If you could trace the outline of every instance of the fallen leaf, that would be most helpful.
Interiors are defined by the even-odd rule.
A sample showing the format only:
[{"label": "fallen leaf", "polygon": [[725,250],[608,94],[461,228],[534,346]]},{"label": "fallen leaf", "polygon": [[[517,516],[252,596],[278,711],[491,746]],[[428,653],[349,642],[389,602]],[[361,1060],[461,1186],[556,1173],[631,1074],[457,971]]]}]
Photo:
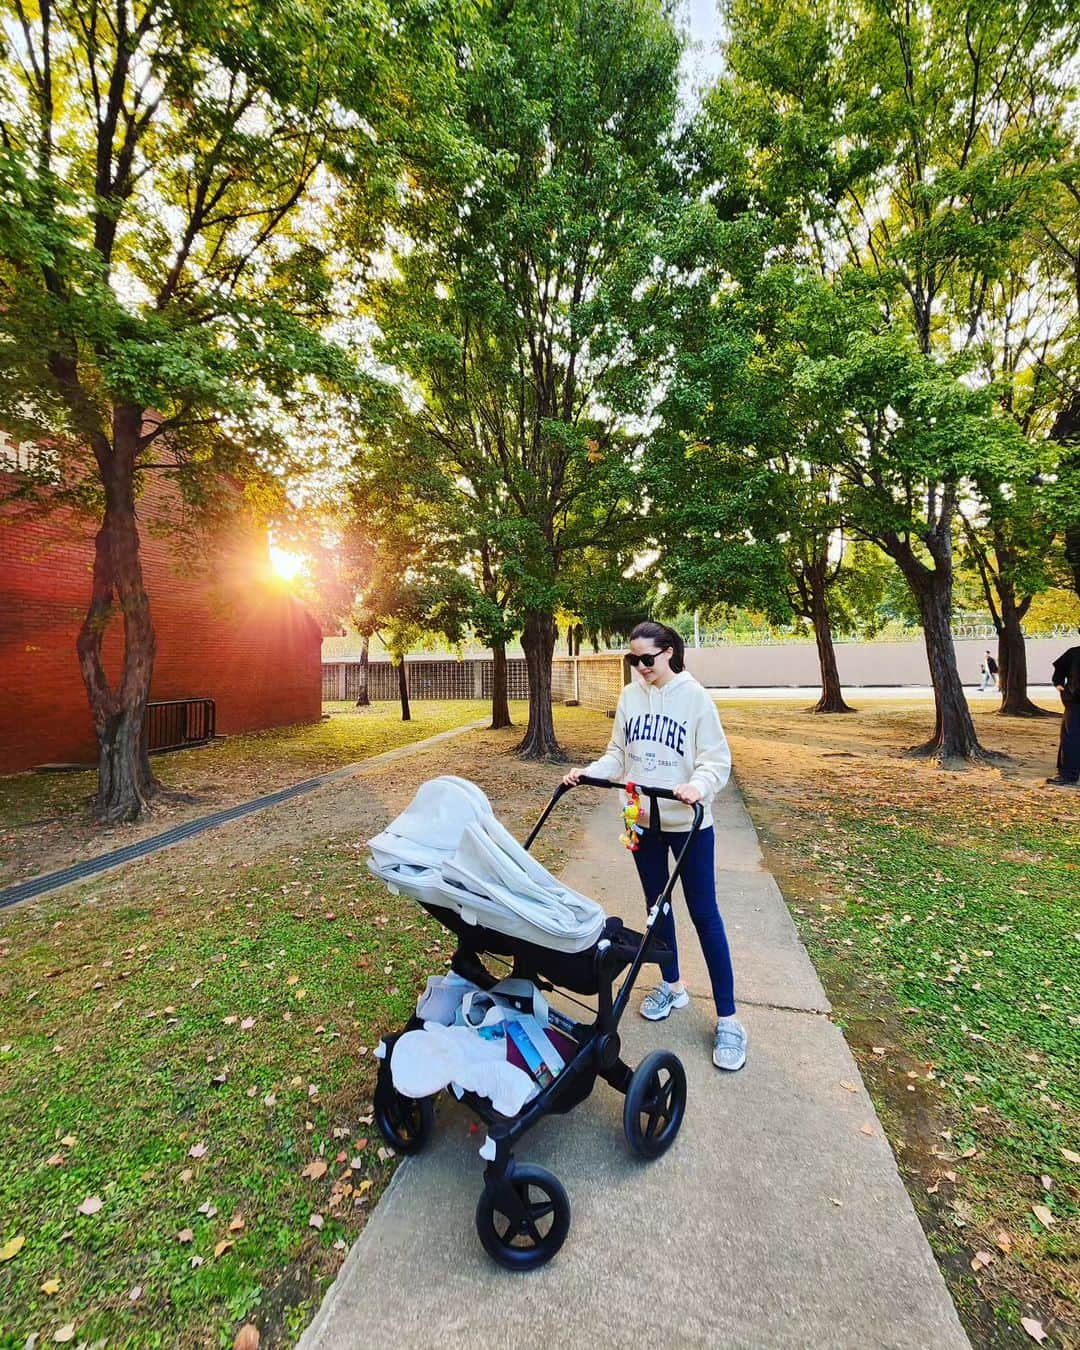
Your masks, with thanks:
[{"label": "fallen leaf", "polygon": [[1041,1205],[1036,1205],[1031,1208],[1035,1216],[1044,1227],[1048,1228],[1056,1222],[1055,1217],[1048,1207]]},{"label": "fallen leaf", "polygon": [[134,1286],[129,1292],[128,1296],[129,1301],[136,1302],[141,1296],[143,1291],[141,1286]]},{"label": "fallen leaf", "polygon": [[882,1056],[886,1054],[886,1048],[882,1046],[873,1046],[871,1047],[873,1055]]},{"label": "fallen leaf", "polygon": [[249,1030],[253,1028],[255,1024],[255,1020],[254,1017],[246,1017],[241,1021],[240,1026],[241,1030]]},{"label": "fallen leaf", "polygon": [[245,1225],[245,1221],[242,1215],[238,1212],[233,1217],[228,1226],[228,1231],[233,1232],[239,1232],[243,1230]]},{"label": "fallen leaf", "polygon": [[318,1180],[328,1172],[328,1165],[323,1159],[315,1159],[302,1169],[301,1175],[306,1178],[313,1180]]},{"label": "fallen leaf", "polygon": [[209,1201],[205,1201],[202,1205],[198,1207],[198,1212],[204,1215],[208,1218],[212,1218],[216,1216],[218,1212],[217,1208]]},{"label": "fallen leaf", "polygon": [[324,1225],[324,1219],[321,1213],[313,1213],[309,1218],[308,1224],[311,1227],[321,1231]]},{"label": "fallen leaf", "polygon": [[994,1258],[992,1253],[985,1251],[978,1251],[974,1255],[970,1263],[972,1271],[976,1271],[992,1263]]},{"label": "fallen leaf", "polygon": [[1048,1174],[1044,1174],[1040,1177],[1041,1185],[1045,1191],[1052,1191],[1053,1187],[1053,1180]]},{"label": "fallen leaf", "polygon": [[42,1283],[40,1287],[41,1292],[49,1296],[53,1296],[59,1291],[60,1287],[59,1281],[54,1278],[49,1278]]},{"label": "fallen leaf", "polygon": [[14,1258],[25,1244],[25,1235],[19,1235],[9,1240],[0,1250],[0,1262],[5,1262]]},{"label": "fallen leaf", "polygon": [[977,1155],[977,1149],[974,1147],[970,1147],[958,1156],[962,1159],[970,1159]]},{"label": "fallen leaf", "polygon": [[233,1343],[233,1350],[257,1350],[260,1342],[260,1334],[258,1329],[254,1324],[248,1323],[239,1329]]},{"label": "fallen leaf", "polygon": [[869,1137],[874,1136],[875,1132],[873,1127],[869,1124],[865,1124],[860,1127],[860,1133]]},{"label": "fallen leaf", "polygon": [[354,1141],[354,1146],[357,1150],[366,1148],[369,1140],[365,1137]]},{"label": "fallen leaf", "polygon": [[224,1025],[234,1025],[239,1020],[237,1015],[229,1015],[222,1019]]},{"label": "fallen leaf", "polygon": [[1010,1234],[1004,1230],[999,1230],[995,1236],[995,1240],[996,1244],[1003,1253],[1008,1253],[1011,1249],[1013,1244]]},{"label": "fallen leaf", "polygon": [[1080,1153],[1077,1153],[1067,1148],[1062,1147],[1061,1150],[1062,1156],[1068,1161],[1075,1164],[1080,1164]]},{"label": "fallen leaf", "polygon": [[102,1209],[103,1203],[99,1196],[94,1195],[86,1197],[78,1208],[78,1212],[84,1215],[89,1216],[95,1214]]},{"label": "fallen leaf", "polygon": [[292,974],[288,976],[286,983],[289,986],[293,986],[300,982],[300,976],[296,974]]},{"label": "fallen leaf", "polygon": [[46,1166],[60,1166],[64,1164],[66,1160],[65,1155],[57,1153],[50,1156],[46,1161]]},{"label": "fallen leaf", "polygon": [[207,1153],[207,1146],[205,1142],[199,1142],[191,1147],[188,1151],[188,1156],[195,1159],[200,1159]]},{"label": "fallen leaf", "polygon": [[69,1323],[62,1326],[55,1331],[53,1335],[54,1342],[65,1343],[74,1339],[75,1333],[75,1323]]},{"label": "fallen leaf", "polygon": [[184,1228],[178,1232],[176,1236],[178,1241],[183,1244],[189,1243],[193,1240],[194,1236],[193,1230],[189,1228]]},{"label": "fallen leaf", "polygon": [[272,1093],[267,1093],[263,1100],[264,1105],[269,1108],[275,1106],[277,1101],[276,1095]]},{"label": "fallen leaf", "polygon": [[940,1186],[940,1178],[927,1187],[927,1194],[937,1194]]},{"label": "fallen leaf", "polygon": [[195,1255],[190,1258],[189,1264],[190,1268],[195,1269],[201,1266],[204,1262],[204,1258],[200,1255]]},{"label": "fallen leaf", "polygon": [[831,1202],[834,1206],[838,1207],[842,1207],[843,1203],[839,1198],[834,1197],[830,1197]]},{"label": "fallen leaf", "polygon": [[215,1258],[219,1257],[234,1246],[234,1241],[227,1239],[223,1239],[216,1244],[213,1250]]},{"label": "fallen leaf", "polygon": [[372,1188],[373,1184],[372,1179],[366,1179],[359,1182],[355,1188],[356,1194],[362,1195]]},{"label": "fallen leaf", "polygon": [[64,1136],[60,1141],[62,1146],[70,1148],[76,1146],[77,1139],[69,1134]]},{"label": "fallen leaf", "polygon": [[840,1080],[839,1084],[842,1088],[851,1093],[855,1093],[859,1090],[856,1084],[848,1080]]},{"label": "fallen leaf", "polygon": [[1043,1328],[1041,1322],[1033,1318],[1023,1317],[1020,1320],[1022,1328],[1035,1341],[1040,1344],[1047,1339],[1047,1335]]},{"label": "fallen leaf", "polygon": [[192,1179],[194,1174],[192,1169],[186,1168],[179,1173],[179,1181],[183,1184],[189,1183]]}]

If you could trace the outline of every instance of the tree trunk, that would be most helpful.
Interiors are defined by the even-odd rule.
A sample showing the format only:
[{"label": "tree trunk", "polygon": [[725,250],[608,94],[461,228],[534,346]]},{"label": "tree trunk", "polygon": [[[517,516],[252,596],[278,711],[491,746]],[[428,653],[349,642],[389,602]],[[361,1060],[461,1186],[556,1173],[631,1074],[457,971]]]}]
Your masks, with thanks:
[{"label": "tree trunk", "polygon": [[913,754],[934,758],[945,764],[959,760],[982,761],[993,757],[979,743],[957,666],[950,624],[952,604],[952,576],[940,568],[921,568],[917,572],[901,565],[919,606],[928,661],[935,698],[936,723],[933,737],[924,744],[913,748]]},{"label": "tree trunk", "polygon": [[814,628],[818,654],[822,686],[821,697],[812,710],[816,713],[854,713],[854,709],[848,705],[843,698],[832,635],[827,603],[827,594],[823,575],[812,575],[808,577],[811,600],[811,618]]},{"label": "tree trunk", "polygon": [[493,666],[492,703],[492,715],[491,730],[498,730],[513,727],[509,710],[507,664],[505,643],[492,644]]},{"label": "tree trunk", "polygon": [[398,664],[398,684],[402,715],[402,721],[407,722],[411,720],[411,715],[407,672],[405,658],[403,655]]},{"label": "tree trunk", "polygon": [[370,637],[364,634],[359,665],[359,681],[358,694],[355,707],[370,707],[370,700],[368,683],[369,667],[369,657]]},{"label": "tree trunk", "polygon": [[[142,816],[161,789],[149,763],[144,722],[156,650],[155,635],[142,574],[134,495],[134,464],[142,422],[141,410],[122,405],[114,412],[112,448],[97,455],[105,497],[104,519],[96,537],[91,601],[75,645],[87,694],[99,750],[99,780],[93,811],[96,821],[109,824],[134,821]],[[103,640],[118,601],[124,634],[122,670],[118,684],[111,688],[102,659]]]},{"label": "tree trunk", "polygon": [[1002,697],[1000,710],[1001,715],[1030,717],[1050,717],[1055,715],[1037,705],[1028,697],[1026,646],[1020,610],[1010,587],[999,581],[997,588],[1001,612],[1001,627],[998,634],[998,658],[1000,686]]},{"label": "tree trunk", "polygon": [[565,756],[555,734],[553,722],[551,694],[552,689],[551,668],[557,630],[552,615],[535,610],[527,612],[522,638],[527,668],[529,696],[529,719],[525,736],[517,749],[523,758],[543,760],[564,760]]}]

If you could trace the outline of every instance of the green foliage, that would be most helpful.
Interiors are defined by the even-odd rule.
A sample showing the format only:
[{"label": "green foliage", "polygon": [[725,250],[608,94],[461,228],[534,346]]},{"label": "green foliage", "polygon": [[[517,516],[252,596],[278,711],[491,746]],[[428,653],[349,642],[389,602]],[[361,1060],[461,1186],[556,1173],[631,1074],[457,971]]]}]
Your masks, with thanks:
[{"label": "green foliage", "polygon": [[474,616],[486,633],[504,636],[521,628],[525,614],[579,603],[567,568],[589,548],[619,549],[636,495],[632,460],[638,438],[633,421],[647,410],[666,337],[650,319],[664,281],[654,269],[660,228],[679,209],[667,171],[667,143],[673,126],[678,43],[669,23],[653,0],[533,0],[483,17],[459,53],[455,95],[447,111],[445,132],[402,205],[393,270],[373,286],[365,307],[379,328],[378,354],[402,374],[403,394],[374,453],[427,464],[441,477],[442,515],[462,545],[461,561],[480,593]]},{"label": "green foliage", "polygon": [[[343,388],[359,396],[372,385],[325,332],[332,315],[332,249],[347,236],[356,250],[371,243],[391,196],[402,151],[393,139],[403,98],[402,78],[417,69],[418,42],[433,63],[439,56],[420,7],[392,14],[376,0],[353,0],[328,8],[318,0],[259,0],[240,12],[188,0],[167,5],[129,0],[90,9],[64,0],[43,10],[14,1],[21,37],[6,44],[0,62],[7,97],[0,112],[0,420],[16,434],[47,439],[66,451],[64,481],[71,488],[97,475],[92,461],[112,454],[123,410],[131,410],[139,457],[165,435],[178,479],[192,502],[206,509],[220,488],[220,473],[262,478],[271,489],[297,461],[282,427],[326,387]],[[336,236],[328,231],[329,204],[338,216]],[[411,90],[412,112],[423,108]],[[148,410],[161,421],[141,423]]]}]

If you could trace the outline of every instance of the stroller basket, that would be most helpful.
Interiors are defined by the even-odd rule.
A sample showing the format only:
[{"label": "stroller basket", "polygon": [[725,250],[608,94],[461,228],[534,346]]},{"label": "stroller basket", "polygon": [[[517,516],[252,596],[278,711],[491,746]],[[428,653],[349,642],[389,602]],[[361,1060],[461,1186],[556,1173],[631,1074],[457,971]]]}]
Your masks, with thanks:
[{"label": "stroller basket", "polygon": [[[485,990],[499,983],[484,963],[485,956],[511,962],[513,977],[543,989],[597,997],[596,1018],[586,1023],[549,1008],[548,1021],[562,1051],[563,1066],[514,1116],[499,1113],[489,1098],[455,1088],[455,1094],[488,1128],[480,1154],[487,1164],[476,1216],[477,1233],[488,1254],[503,1267],[519,1270],[540,1266],[552,1258],[565,1241],[570,1221],[569,1199],[557,1178],[543,1168],[514,1160],[515,1143],[543,1116],[568,1112],[588,1097],[600,1077],[624,1095],[624,1132],[631,1151],[643,1160],[660,1157],[675,1141],[685,1112],[686,1078],[681,1062],[671,1051],[653,1051],[633,1071],[622,1059],[618,1026],[643,963],[659,962],[668,950],[654,934],[656,918],[670,910],[671,894],[705,812],[695,803],[691,830],[661,894],[651,903],[643,933],[630,930],[618,918],[607,918],[598,940],[582,951],[561,951],[469,919],[442,904],[429,903],[418,893],[418,903],[458,938],[451,970]],[[397,1041],[408,1032],[423,1030],[424,1020],[414,1015],[405,1026],[380,1042],[375,1117],[387,1142],[400,1153],[419,1153],[430,1140],[434,1124],[433,1097],[408,1097],[394,1087],[391,1061]],[[560,799],[571,789],[560,784],[524,844],[529,849]],[[636,786],[637,793],[650,799],[654,824],[658,820],[657,799],[675,799],[670,789]],[[607,789],[625,785],[582,776],[579,785]]]}]

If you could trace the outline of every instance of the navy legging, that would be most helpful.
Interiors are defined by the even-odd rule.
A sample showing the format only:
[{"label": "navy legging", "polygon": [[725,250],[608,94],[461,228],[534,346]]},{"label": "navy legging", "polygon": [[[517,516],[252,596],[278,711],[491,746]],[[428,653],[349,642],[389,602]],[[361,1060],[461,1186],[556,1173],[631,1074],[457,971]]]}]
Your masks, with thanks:
[{"label": "navy legging", "polygon": [[[689,913],[699,937],[709,973],[717,1012],[721,1017],[735,1013],[733,970],[727,938],[716,897],[714,862],[714,832],[711,826],[700,831],[689,848],[680,878]],[[646,830],[633,856],[649,907],[662,891],[669,877],[669,853],[676,856],[687,840],[687,832],[660,831],[655,833]],[[662,977],[669,983],[678,982],[679,974],[674,915],[670,912],[656,920],[656,935],[669,945],[672,955],[661,964]]]}]

